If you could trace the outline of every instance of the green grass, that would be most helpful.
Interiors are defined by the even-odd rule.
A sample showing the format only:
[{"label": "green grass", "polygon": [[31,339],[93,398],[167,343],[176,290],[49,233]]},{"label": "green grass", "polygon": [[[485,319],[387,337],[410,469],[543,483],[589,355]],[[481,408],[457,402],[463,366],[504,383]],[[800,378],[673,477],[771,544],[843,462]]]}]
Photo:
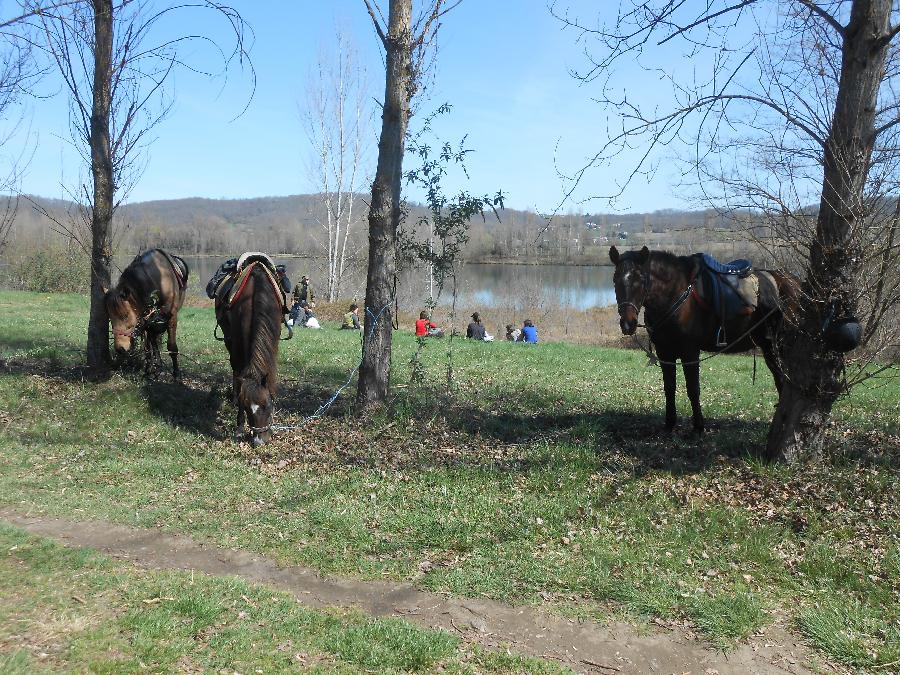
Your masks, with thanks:
[{"label": "green grass", "polygon": [[[526,345],[453,342],[454,385],[445,386],[447,340],[428,342],[411,367],[418,345],[409,333],[396,333],[393,376],[397,392],[388,411],[363,419],[352,412],[352,385],[327,417],[304,421],[345,379],[359,358],[359,336],[336,330],[300,331],[282,346],[278,423],[303,425],[257,451],[230,441],[234,413],[224,396],[230,379],[224,347],[212,340],[212,310],[188,307],[179,318],[179,342],[188,378],[185,386],[118,375],[102,383],[85,382],[79,369],[87,304],[83,297],[0,293],[0,357],[9,359],[11,370],[0,379],[0,502],[49,514],[99,518],[197,535],[331,573],[370,578],[416,579],[423,588],[555,608],[603,619],[611,615],[684,621],[723,647],[748,637],[780,615],[827,656],[857,667],[878,667],[900,659],[900,517],[898,513],[900,389],[896,379],[858,388],[836,407],[831,459],[821,466],[765,467],[752,454],[763,445],[776,394],[761,360],[755,386],[751,357],[720,357],[703,363],[702,398],[710,429],[704,442],[661,434],[663,398],[660,376],[639,353],[560,344]],[[679,412],[690,417],[680,381]]]},{"label": "green grass", "polygon": [[278,672],[316,671],[325,672],[397,672],[446,670],[452,672],[559,672],[558,667],[531,659],[489,652],[442,632],[421,629],[399,620],[372,619],[351,611],[315,611],[304,608],[289,596],[233,579],[178,572],[152,572],[130,567],[86,550],[72,550],[0,524],[0,592],[5,600],[0,607],[0,673],[83,671],[106,673],[197,671]]}]

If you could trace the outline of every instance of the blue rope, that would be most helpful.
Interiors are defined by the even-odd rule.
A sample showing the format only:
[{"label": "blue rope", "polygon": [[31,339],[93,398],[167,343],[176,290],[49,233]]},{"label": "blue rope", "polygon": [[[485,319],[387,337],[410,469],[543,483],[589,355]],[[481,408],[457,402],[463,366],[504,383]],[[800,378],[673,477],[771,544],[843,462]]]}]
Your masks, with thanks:
[{"label": "blue rope", "polygon": [[[351,371],[345,383],[335,391],[329,400],[324,403],[311,415],[305,418],[300,424],[294,425],[272,425],[270,429],[277,430],[289,430],[302,428],[309,422],[319,418],[333,405],[340,395],[350,384],[362,365],[362,357],[360,361]],[[370,341],[375,333],[379,322],[383,313],[388,309],[393,301],[391,299],[377,314],[373,314],[371,310],[367,307],[365,309],[366,313],[373,318],[372,328],[368,337]],[[364,345],[362,339],[360,343]]]}]

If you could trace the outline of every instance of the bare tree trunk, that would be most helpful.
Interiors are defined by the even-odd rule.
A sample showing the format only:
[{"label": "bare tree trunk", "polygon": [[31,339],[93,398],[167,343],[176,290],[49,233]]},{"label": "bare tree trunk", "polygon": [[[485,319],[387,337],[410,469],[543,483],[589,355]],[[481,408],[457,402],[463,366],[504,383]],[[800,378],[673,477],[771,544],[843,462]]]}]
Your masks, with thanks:
[{"label": "bare tree trunk", "polygon": [[113,172],[110,141],[111,82],[113,39],[113,11],[112,0],[93,0],[94,20],[94,49],[93,99],[90,126],[91,167],[93,182],[93,199],[91,221],[92,244],[91,249],[91,278],[90,307],[87,346],[87,363],[90,368],[103,368],[109,362],[108,318],[103,300],[104,290],[110,286],[111,280],[110,266],[111,258],[111,227],[114,193]]},{"label": "bare tree trunk", "polygon": [[810,265],[802,290],[804,306],[799,313],[797,325],[788,325],[780,343],[780,358],[787,375],[768,437],[766,455],[770,460],[795,461],[804,456],[816,456],[821,453],[825,426],[834,403],[843,389],[843,356],[827,348],[821,340],[821,328],[826,307],[836,300],[850,313],[856,309],[850,305],[852,271],[860,252],[853,250],[850,235],[857,220],[863,216],[864,191],[875,141],[875,118],[879,88],[883,79],[890,38],[891,0],[854,0],[849,23],[844,30],[841,73],[833,121],[824,154],[824,179],[815,237],[810,250]]},{"label": "bare tree trunk", "polygon": [[410,101],[414,84],[412,76],[411,32],[412,0],[390,0],[388,31],[384,41],[386,50],[386,83],[377,166],[372,188],[372,197],[369,215],[369,251],[365,311],[363,358],[359,373],[357,402],[364,407],[383,402],[388,394],[392,337],[392,285],[395,272],[395,242],[400,219],[400,205],[402,169],[406,132],[410,114]]}]

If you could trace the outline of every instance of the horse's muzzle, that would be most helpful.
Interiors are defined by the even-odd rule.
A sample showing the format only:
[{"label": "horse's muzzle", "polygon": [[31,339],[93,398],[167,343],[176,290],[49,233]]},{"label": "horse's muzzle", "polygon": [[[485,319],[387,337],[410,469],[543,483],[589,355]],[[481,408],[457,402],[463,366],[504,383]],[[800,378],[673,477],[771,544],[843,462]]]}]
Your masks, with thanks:
[{"label": "horse's muzzle", "polygon": [[637,319],[632,319],[620,318],[620,327],[624,335],[629,336],[634,335],[636,331],[637,327]]}]

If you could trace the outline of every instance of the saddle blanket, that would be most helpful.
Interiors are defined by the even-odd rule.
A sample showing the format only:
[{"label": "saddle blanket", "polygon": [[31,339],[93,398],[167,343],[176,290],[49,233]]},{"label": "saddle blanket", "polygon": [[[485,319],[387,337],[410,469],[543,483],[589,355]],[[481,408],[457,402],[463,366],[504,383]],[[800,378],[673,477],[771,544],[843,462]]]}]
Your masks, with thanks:
[{"label": "saddle blanket", "polygon": [[719,319],[723,321],[740,315],[752,314],[758,304],[759,290],[759,281],[757,275],[753,273],[752,265],[749,260],[741,259],[725,263],[721,263],[708,254],[698,254],[701,260],[700,273],[703,289],[703,300]]}]

